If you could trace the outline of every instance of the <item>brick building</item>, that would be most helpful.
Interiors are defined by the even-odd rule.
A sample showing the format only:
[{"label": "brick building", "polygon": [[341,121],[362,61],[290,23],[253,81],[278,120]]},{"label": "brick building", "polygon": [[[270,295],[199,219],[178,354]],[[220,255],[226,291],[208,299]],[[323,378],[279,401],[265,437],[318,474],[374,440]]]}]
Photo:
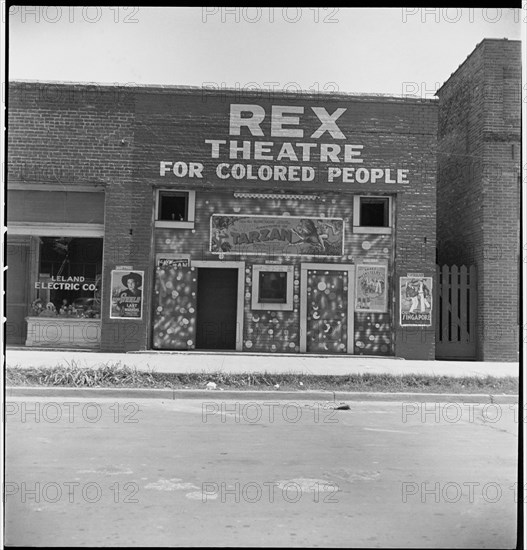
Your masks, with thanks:
[{"label": "brick building", "polygon": [[253,93],[159,86],[128,87],[36,82],[11,82],[8,95],[8,343],[12,345],[95,348],[107,351],[194,349],[227,349],[250,352],[308,353],[400,356],[409,359],[434,359],[433,290],[435,285],[437,101],[372,95]]},{"label": "brick building", "polygon": [[481,42],[438,91],[439,103],[437,211],[438,264],[476,265],[477,279],[477,321],[472,328],[477,360],[493,361],[518,361],[519,343],[520,197],[521,67],[521,41],[486,39]]}]

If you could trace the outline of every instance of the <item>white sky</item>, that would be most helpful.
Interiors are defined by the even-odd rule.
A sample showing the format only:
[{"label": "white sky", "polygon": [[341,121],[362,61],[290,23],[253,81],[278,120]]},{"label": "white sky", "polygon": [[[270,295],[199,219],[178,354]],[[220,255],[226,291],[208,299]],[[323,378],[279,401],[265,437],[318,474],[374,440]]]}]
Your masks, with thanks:
[{"label": "white sky", "polygon": [[465,59],[483,38],[520,39],[526,10],[502,8],[425,9],[411,8],[330,8],[311,9],[251,8],[227,8],[235,13],[221,13],[226,8],[207,8],[218,12],[206,14],[201,8],[102,8],[50,7],[14,7],[9,19],[9,79],[59,80],[89,82],[188,85],[200,86],[204,83],[214,83],[219,87],[245,87],[250,83],[263,89],[278,88],[399,94],[408,93],[429,97]]}]

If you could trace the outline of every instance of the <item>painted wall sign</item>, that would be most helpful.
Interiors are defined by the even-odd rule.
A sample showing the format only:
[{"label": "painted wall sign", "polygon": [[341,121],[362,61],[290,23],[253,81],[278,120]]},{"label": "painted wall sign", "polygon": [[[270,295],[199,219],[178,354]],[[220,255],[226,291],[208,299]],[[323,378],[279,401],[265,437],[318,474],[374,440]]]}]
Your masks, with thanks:
[{"label": "painted wall sign", "polygon": [[172,179],[177,178],[196,180],[216,178],[221,182],[235,182],[239,180],[259,182],[312,182],[374,184],[407,184],[409,169],[383,165],[366,165],[368,151],[363,143],[357,143],[349,128],[354,129],[353,121],[355,116],[348,107],[334,107],[291,105],[269,105],[232,103],[229,107],[229,118],[221,118],[222,128],[202,137],[202,158],[164,158],[159,161],[159,176]]},{"label": "painted wall sign", "polygon": [[433,281],[432,277],[400,277],[400,326],[432,326],[432,310],[433,306],[432,299],[432,287]]},{"label": "painted wall sign", "polygon": [[112,270],[111,275],[111,298],[110,319],[142,319],[142,304],[144,275],[144,271],[126,270]]},{"label": "painted wall sign", "polygon": [[215,254],[277,255],[298,256],[304,255],[319,256],[343,256],[344,224],[342,218],[316,218],[293,216],[268,216],[220,215],[212,214],[211,223],[210,251]]},{"label": "painted wall sign", "polygon": [[366,311],[383,313],[387,311],[387,265],[356,265],[356,295],[355,311]]}]

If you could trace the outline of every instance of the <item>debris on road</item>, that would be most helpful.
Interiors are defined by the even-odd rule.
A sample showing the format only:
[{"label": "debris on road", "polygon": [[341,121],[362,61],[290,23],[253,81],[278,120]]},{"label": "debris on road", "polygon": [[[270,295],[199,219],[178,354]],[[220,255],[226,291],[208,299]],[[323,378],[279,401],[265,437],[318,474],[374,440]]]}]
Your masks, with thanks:
[{"label": "debris on road", "polygon": [[342,402],[338,403],[334,401],[327,401],[325,402],[317,402],[313,405],[309,404],[306,404],[305,407],[313,408],[318,407],[328,410],[352,410],[349,404]]}]

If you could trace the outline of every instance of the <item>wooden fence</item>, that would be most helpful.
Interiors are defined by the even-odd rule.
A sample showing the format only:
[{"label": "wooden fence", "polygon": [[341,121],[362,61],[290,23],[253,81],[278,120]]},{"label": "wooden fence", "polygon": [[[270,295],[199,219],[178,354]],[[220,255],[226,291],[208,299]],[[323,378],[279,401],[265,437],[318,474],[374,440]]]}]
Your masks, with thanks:
[{"label": "wooden fence", "polygon": [[477,283],[475,266],[463,266],[459,268],[455,265],[451,266],[444,265],[441,267],[437,265],[436,306],[436,359],[457,359],[471,360],[476,358],[477,324]]}]

